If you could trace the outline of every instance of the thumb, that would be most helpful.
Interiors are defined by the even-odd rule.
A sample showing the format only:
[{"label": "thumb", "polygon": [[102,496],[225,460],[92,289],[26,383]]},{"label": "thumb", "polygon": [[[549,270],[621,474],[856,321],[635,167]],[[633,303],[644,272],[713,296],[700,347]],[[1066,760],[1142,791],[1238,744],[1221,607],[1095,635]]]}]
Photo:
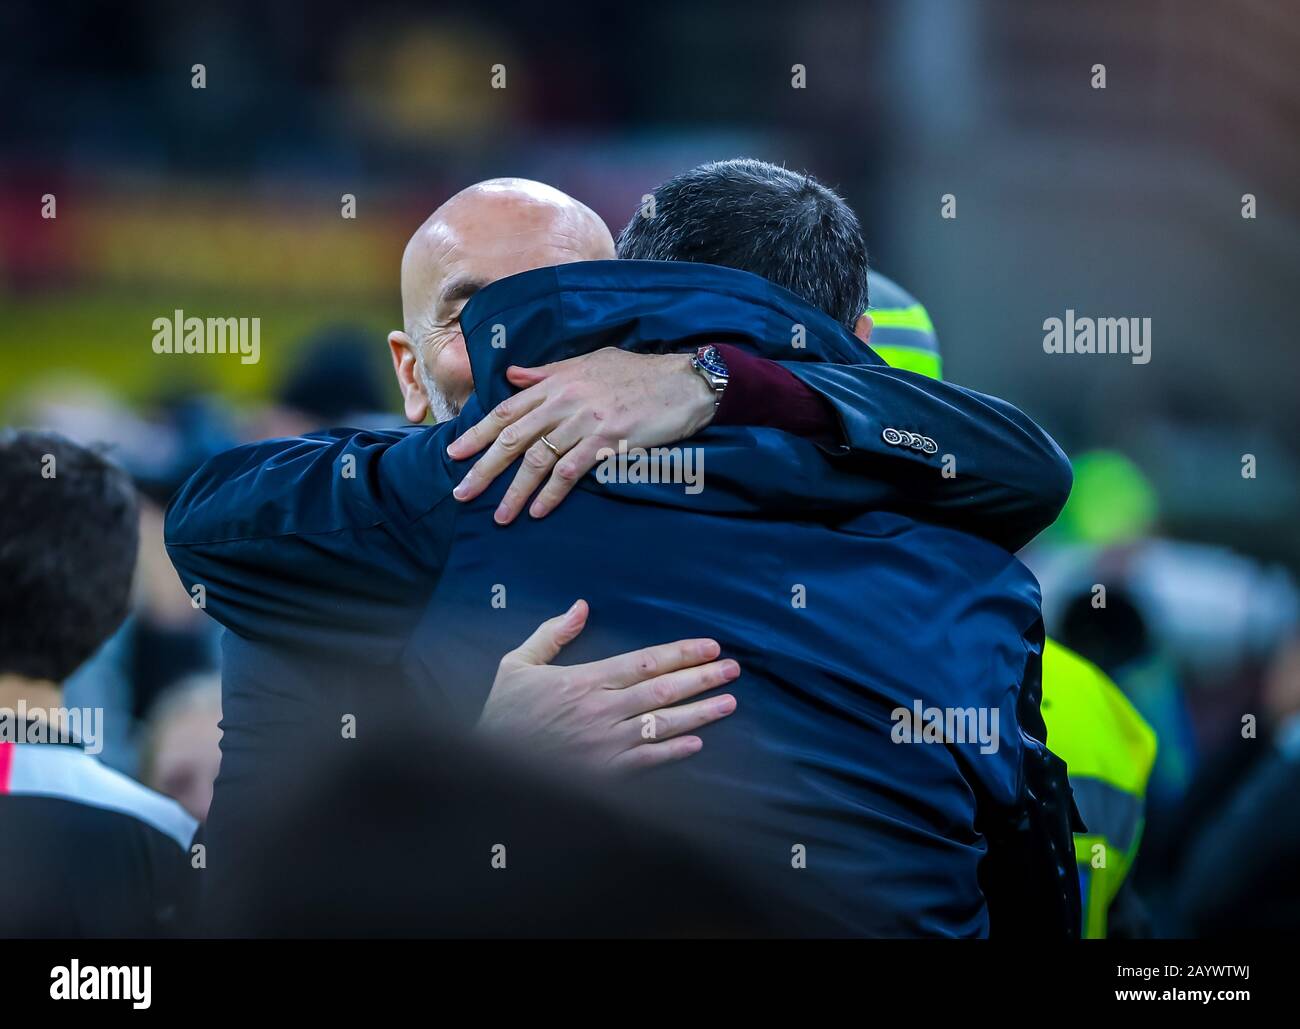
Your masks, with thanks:
[{"label": "thumb", "polygon": [[506,656],[522,664],[539,666],[550,664],[559,654],[564,646],[576,639],[585,626],[589,611],[587,603],[580,599],[564,614],[544,621],[517,649]]}]

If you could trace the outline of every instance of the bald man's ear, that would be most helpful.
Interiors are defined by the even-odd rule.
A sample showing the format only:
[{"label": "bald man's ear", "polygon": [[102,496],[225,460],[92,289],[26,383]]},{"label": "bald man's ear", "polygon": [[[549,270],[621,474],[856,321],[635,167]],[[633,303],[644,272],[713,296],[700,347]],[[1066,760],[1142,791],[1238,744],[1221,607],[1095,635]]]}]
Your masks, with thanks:
[{"label": "bald man's ear", "polygon": [[864,343],[869,345],[870,339],[874,324],[869,314],[863,313],[857,320],[853,328],[854,335]]},{"label": "bald man's ear", "polygon": [[403,398],[404,413],[410,422],[418,424],[424,422],[429,412],[429,402],[418,368],[419,356],[416,346],[404,331],[392,331],[388,338],[395,372]]}]

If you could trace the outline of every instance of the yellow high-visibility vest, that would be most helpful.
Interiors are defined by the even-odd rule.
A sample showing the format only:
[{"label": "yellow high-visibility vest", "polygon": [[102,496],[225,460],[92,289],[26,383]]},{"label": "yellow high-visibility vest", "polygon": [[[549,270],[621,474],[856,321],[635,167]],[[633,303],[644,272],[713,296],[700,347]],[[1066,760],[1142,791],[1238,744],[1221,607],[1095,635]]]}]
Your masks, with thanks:
[{"label": "yellow high-visibility vest", "polygon": [[1108,909],[1129,871],[1138,848],[1144,822],[1145,793],[1157,750],[1156,734],[1114,682],[1096,666],[1049,637],[1044,647],[1042,667],[1042,714],[1047,727],[1049,749],[1066,761],[1070,784],[1088,832],[1075,835],[1075,851],[1081,879],[1085,938],[1105,938]]},{"label": "yellow high-visibility vest", "polygon": [[874,325],[869,346],[890,366],[923,374],[936,379],[942,379],[942,362],[937,339],[931,320],[924,306],[895,282],[878,273],[872,273],[870,280],[871,303],[866,313],[872,318]]}]

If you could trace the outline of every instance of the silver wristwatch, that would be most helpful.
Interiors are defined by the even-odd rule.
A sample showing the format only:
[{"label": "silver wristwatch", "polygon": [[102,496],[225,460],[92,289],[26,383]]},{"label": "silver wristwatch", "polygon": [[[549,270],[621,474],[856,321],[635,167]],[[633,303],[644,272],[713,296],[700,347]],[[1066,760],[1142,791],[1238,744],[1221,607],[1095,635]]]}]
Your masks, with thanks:
[{"label": "silver wristwatch", "polygon": [[720,403],[725,389],[729,381],[729,370],[725,360],[716,346],[708,345],[699,348],[691,360],[692,367],[708,384],[714,393],[715,410]]}]

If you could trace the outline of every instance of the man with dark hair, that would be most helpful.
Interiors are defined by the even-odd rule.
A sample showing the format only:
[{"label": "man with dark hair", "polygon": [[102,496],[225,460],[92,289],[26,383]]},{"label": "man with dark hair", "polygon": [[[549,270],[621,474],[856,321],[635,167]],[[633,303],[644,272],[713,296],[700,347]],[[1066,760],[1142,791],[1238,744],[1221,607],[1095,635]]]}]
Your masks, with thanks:
[{"label": "man with dark hair", "polygon": [[134,489],[126,473],[101,457],[54,434],[6,430],[0,440],[0,564],[0,672],[34,681],[60,683],[88,658],[126,618],[138,544],[137,505]]},{"label": "man with dark hair", "polygon": [[855,332],[868,308],[868,254],[857,216],[836,193],[812,177],[748,157],[703,164],[663,182],[653,193],[653,216],[634,215],[617,239],[619,259],[699,262],[746,270],[786,289]]},{"label": "man with dark hair", "polygon": [[138,542],[137,501],[127,474],[99,455],[52,433],[6,430],[0,440],[0,618],[0,936],[93,936],[152,935],[175,930],[186,905],[187,853],[197,823],[176,804],[103,765],[95,757],[101,712],[62,707],[62,683],[116,630],[127,614]]}]

